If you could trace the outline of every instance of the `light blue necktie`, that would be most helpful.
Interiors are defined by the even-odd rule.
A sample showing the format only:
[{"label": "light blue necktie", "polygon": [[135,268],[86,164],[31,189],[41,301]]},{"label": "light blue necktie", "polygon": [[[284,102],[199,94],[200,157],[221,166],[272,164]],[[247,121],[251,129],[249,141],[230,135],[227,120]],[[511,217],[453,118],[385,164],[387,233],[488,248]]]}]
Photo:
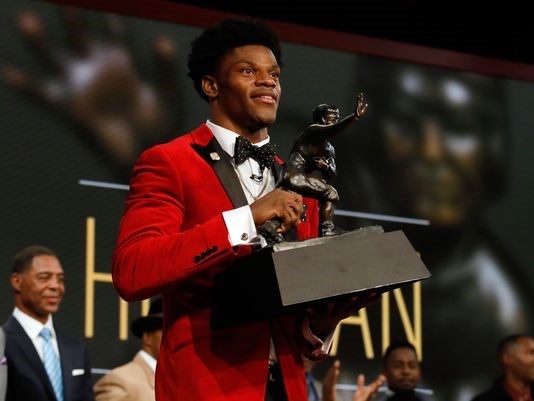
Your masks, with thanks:
[{"label": "light blue necktie", "polygon": [[44,327],[39,334],[43,339],[43,361],[45,369],[48,375],[58,401],[63,401],[63,388],[62,375],[60,361],[53,347],[51,340],[51,332],[49,328]]}]

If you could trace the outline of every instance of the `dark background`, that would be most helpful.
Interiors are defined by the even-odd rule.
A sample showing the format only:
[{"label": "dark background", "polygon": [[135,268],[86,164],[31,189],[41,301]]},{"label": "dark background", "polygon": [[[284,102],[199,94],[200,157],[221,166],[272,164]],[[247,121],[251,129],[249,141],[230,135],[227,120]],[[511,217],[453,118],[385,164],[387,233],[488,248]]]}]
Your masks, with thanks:
[{"label": "dark background", "polygon": [[175,0],[176,3],[182,3],[274,20],[359,34],[371,37],[415,44],[465,53],[526,63],[534,63],[534,30],[525,5],[518,2],[478,2],[405,0],[391,1],[384,0],[372,1],[276,1],[262,4],[253,2],[235,1]]}]

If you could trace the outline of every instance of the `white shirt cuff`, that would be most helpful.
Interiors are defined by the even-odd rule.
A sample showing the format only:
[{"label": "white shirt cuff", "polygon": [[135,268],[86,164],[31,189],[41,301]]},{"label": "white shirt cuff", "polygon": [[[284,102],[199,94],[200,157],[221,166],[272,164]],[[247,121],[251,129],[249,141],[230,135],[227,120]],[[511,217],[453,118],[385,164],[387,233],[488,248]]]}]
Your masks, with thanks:
[{"label": "white shirt cuff", "polygon": [[229,235],[229,241],[232,246],[243,245],[249,245],[260,241],[254,222],[250,207],[247,205],[239,208],[223,212],[223,216]]}]

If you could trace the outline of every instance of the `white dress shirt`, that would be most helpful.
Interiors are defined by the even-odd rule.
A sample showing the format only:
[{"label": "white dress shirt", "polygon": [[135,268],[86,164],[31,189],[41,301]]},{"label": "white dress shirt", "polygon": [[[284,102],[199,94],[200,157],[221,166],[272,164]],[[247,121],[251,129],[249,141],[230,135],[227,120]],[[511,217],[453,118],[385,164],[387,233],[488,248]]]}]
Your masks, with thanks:
[{"label": "white dress shirt", "polygon": [[46,327],[50,330],[51,334],[52,345],[59,359],[60,358],[57,341],[57,337],[55,332],[51,315],[49,315],[47,322],[44,324],[20,310],[19,308],[15,307],[12,315],[15,317],[31,340],[41,360],[43,360],[43,353],[44,339],[39,335],[42,329]]},{"label": "white dress shirt", "polygon": [[[249,205],[254,202],[259,195],[263,195],[271,191],[275,188],[275,182],[271,169],[265,167],[264,171],[260,171],[259,163],[255,160],[251,158],[238,166],[232,162],[235,170],[239,178]],[[223,212],[223,217],[229,233],[229,240],[232,246],[249,244],[259,242],[264,246],[266,241],[258,236],[250,208],[249,206],[244,206],[233,210]],[[222,148],[233,160],[234,154],[235,142],[238,135],[232,131],[217,125],[208,120],[206,123]],[[270,137],[253,145],[257,146],[262,146],[270,142]],[[256,181],[251,178],[252,174],[263,177],[262,181]]]},{"label": "white dress shirt", "polygon": [[155,373],[156,370],[157,360],[151,355],[145,351],[144,350],[140,350],[138,353],[138,354],[149,366]]},{"label": "white dress shirt", "polygon": [[[257,232],[249,205],[224,212],[223,217],[229,233],[229,240],[232,246],[241,245],[248,245],[259,242],[263,246],[267,245],[265,239],[257,234]],[[258,162],[250,157],[248,160],[238,166],[233,163],[234,168],[239,178],[249,204],[253,202],[258,194],[263,195],[271,191],[275,188],[275,181],[271,169],[265,168],[261,172]],[[206,124],[210,129],[223,150],[234,158],[235,142],[238,134],[215,124],[207,119]],[[309,327],[308,320],[304,319],[302,327],[302,332],[306,340],[315,347],[313,353],[317,356],[327,353],[332,343],[334,331],[331,333],[324,342],[312,333]],[[273,344],[271,339],[270,361],[276,361],[277,359]],[[254,144],[254,146],[262,146],[270,142],[269,138]],[[261,182],[256,181],[251,178],[252,174],[264,177]]]}]

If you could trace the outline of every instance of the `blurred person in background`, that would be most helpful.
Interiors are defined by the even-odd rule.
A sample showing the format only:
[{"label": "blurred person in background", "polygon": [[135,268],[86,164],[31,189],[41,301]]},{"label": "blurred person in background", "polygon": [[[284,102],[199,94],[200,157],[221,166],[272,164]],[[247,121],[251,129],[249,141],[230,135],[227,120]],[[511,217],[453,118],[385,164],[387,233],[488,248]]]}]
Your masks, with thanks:
[{"label": "blurred person in background", "polygon": [[494,381],[493,386],[488,390],[474,398],[473,401],[534,401],[534,337],[528,335],[518,334],[513,334],[502,339],[498,346],[498,357],[500,365],[502,369],[502,375]]},{"label": "blurred person in background", "polygon": [[[0,76],[7,86],[28,96],[40,106],[44,105],[72,123],[84,140],[94,146],[122,177],[126,178],[134,161],[143,149],[160,141],[176,129],[177,123],[174,111],[177,106],[176,46],[167,36],[155,35],[150,47],[153,63],[153,77],[143,76],[126,40],[126,34],[122,19],[113,15],[107,15],[98,33],[87,24],[91,12],[67,7],[57,9],[63,26],[49,26],[42,16],[30,9],[20,12],[13,22],[28,48],[40,63],[39,74],[31,73],[32,66],[9,60],[2,65]],[[58,29],[63,29],[68,40],[66,44],[61,42],[57,34]]]},{"label": "blurred person in background", "polygon": [[387,381],[388,391],[376,400],[379,401],[431,401],[434,399],[416,388],[421,380],[421,370],[420,365],[415,348],[411,343],[404,341],[399,341],[391,344],[386,350],[383,357],[383,373]]},{"label": "blurred person in background", "polygon": [[[524,274],[484,225],[482,220],[484,209],[504,193],[506,169],[506,109],[502,82],[483,76],[370,58],[361,59],[358,85],[368,93],[368,102],[373,105],[362,128],[368,130],[367,138],[360,137],[356,148],[363,149],[360,175],[364,176],[367,209],[374,212],[429,220],[430,226],[402,225],[403,229],[434,277],[422,284],[423,344],[425,363],[432,368],[425,377],[438,398],[451,401],[467,401],[480,389],[493,360],[484,351],[510,331],[528,331],[533,325],[532,297]],[[355,146],[339,146],[339,160],[345,160],[342,152]],[[398,225],[384,223],[385,230],[398,229]],[[454,369],[454,361],[463,360],[461,369]],[[450,345],[445,352],[441,344]]]},{"label": "blurred person in background", "polygon": [[86,346],[81,340],[66,335],[55,326],[52,316],[58,311],[65,292],[65,279],[63,269],[56,254],[46,247],[33,245],[23,249],[15,256],[10,281],[15,296],[15,307],[12,315],[3,326],[6,337],[6,355],[8,370],[7,401],[29,400],[50,401],[93,401],[90,364]]},{"label": "blurred person in background", "polygon": [[163,314],[161,296],[154,299],[151,303],[148,315],[137,318],[131,322],[131,330],[135,336],[141,339],[141,349],[130,362],[114,369],[101,378],[94,384],[95,401],[132,401],[136,400],[143,401],[155,400],[155,372],[162,334],[163,322]]}]

